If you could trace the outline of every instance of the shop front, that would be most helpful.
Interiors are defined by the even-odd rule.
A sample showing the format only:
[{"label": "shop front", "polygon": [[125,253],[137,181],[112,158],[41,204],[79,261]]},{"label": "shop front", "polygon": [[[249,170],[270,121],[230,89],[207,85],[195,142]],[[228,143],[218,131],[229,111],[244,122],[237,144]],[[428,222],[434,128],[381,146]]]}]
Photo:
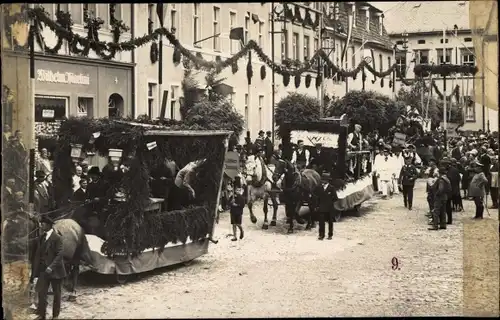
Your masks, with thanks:
[{"label": "shop front", "polygon": [[35,131],[35,149],[39,151],[43,148],[48,149],[50,155],[54,150],[56,133],[62,120],[69,117],[86,117],[95,118],[127,116],[131,114],[132,102],[132,67],[127,65],[123,66],[120,64],[81,62],[81,60],[68,61],[68,59],[59,57],[56,59],[37,57],[35,65],[35,105],[34,109]]}]

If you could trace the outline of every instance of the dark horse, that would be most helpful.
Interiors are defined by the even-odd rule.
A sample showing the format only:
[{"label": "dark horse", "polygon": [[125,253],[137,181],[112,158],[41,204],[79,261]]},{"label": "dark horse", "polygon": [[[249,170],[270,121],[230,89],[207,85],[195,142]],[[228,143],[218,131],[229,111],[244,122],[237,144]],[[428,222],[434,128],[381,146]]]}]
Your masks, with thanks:
[{"label": "dark horse", "polygon": [[[61,219],[54,222],[54,230],[58,231],[62,236],[63,244],[63,259],[68,271],[69,286],[67,288],[70,293],[70,299],[76,298],[76,286],[79,273],[79,268],[80,264],[93,268],[94,263],[86,237],[84,232],[80,225],[73,219]],[[4,231],[12,244],[11,255],[26,255],[32,265],[34,261],[37,248],[41,241],[43,235],[40,231],[40,226],[39,217],[35,216],[23,211],[19,211],[7,219],[4,225]],[[33,274],[30,278],[33,280]]]},{"label": "dark horse", "polygon": [[289,225],[288,233],[292,233],[294,225],[293,220],[296,219],[298,223],[303,224],[303,220],[299,216],[299,210],[306,201],[311,212],[308,215],[308,222],[306,226],[306,230],[314,228],[313,213],[316,207],[317,201],[315,193],[316,188],[321,185],[321,177],[319,173],[312,169],[306,169],[299,171],[296,166],[287,160],[280,160],[273,175],[273,180],[278,182],[282,177],[282,186],[284,198],[287,221]]}]

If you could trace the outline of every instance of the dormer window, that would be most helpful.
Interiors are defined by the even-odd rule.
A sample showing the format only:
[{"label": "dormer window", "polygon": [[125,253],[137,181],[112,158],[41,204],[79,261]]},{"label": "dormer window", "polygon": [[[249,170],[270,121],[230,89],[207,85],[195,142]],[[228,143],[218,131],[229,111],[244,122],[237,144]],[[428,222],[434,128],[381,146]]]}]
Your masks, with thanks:
[{"label": "dormer window", "polygon": [[366,6],[359,8],[364,11],[365,11],[365,15],[366,19],[365,18],[366,23],[365,28],[368,32],[370,29],[370,11],[368,6]]},{"label": "dormer window", "polygon": [[379,12],[375,13],[375,16],[377,16],[379,20],[378,24],[379,30],[378,30],[380,35],[383,35],[383,20],[384,16],[383,13]]}]

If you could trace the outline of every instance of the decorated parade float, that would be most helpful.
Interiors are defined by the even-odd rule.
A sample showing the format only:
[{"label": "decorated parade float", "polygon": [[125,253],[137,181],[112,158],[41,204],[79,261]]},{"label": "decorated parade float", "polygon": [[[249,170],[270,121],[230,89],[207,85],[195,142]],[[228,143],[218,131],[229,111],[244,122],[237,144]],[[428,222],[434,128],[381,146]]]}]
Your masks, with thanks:
[{"label": "decorated parade float", "polygon": [[[126,275],[148,271],[156,268],[190,261],[206,253],[213,233],[228,140],[231,131],[193,130],[177,123],[159,125],[122,120],[104,119],[70,118],[62,123],[58,133],[53,176],[55,200],[59,208],[80,208],[85,214],[73,214],[73,218],[83,225],[92,227],[86,236],[95,262],[95,271],[102,274]],[[108,163],[102,170],[100,181],[107,189],[105,200],[100,198],[97,205],[93,199],[86,200],[82,205],[71,200],[73,188],[72,184],[75,167],[89,152],[108,159]],[[186,172],[180,189],[174,182],[180,171]]]},{"label": "decorated parade float", "polygon": [[300,140],[304,141],[304,145],[311,153],[317,144],[321,143],[325,158],[329,160],[325,165],[325,169],[326,173],[321,176],[329,179],[336,187],[339,200],[335,202],[335,220],[339,222],[342,212],[353,210],[358,210],[361,204],[374,196],[374,190],[372,182],[372,168],[371,151],[367,150],[348,150],[347,145],[347,140],[349,125],[350,121],[346,115],[339,117],[325,118],[313,121],[305,121],[301,122],[297,121],[284,123],[280,128],[280,132],[283,139],[284,158],[291,159],[293,148],[292,144]]}]

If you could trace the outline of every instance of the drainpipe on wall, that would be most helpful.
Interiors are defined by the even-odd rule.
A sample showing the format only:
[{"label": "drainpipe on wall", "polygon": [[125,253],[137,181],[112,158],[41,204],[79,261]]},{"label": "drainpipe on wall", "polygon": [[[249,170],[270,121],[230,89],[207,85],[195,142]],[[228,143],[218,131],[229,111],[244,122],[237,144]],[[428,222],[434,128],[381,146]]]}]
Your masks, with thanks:
[{"label": "drainpipe on wall", "polygon": [[[136,67],[135,58],[136,50],[133,50],[132,55],[132,61],[133,67],[132,71],[131,88],[131,103],[132,101],[131,108],[131,117],[134,118],[136,117],[135,111],[136,109],[136,93],[135,95],[136,87],[136,77],[135,73],[137,69]],[[131,33],[131,38],[134,39],[135,37],[135,4],[131,2],[131,27],[130,25]]]}]

